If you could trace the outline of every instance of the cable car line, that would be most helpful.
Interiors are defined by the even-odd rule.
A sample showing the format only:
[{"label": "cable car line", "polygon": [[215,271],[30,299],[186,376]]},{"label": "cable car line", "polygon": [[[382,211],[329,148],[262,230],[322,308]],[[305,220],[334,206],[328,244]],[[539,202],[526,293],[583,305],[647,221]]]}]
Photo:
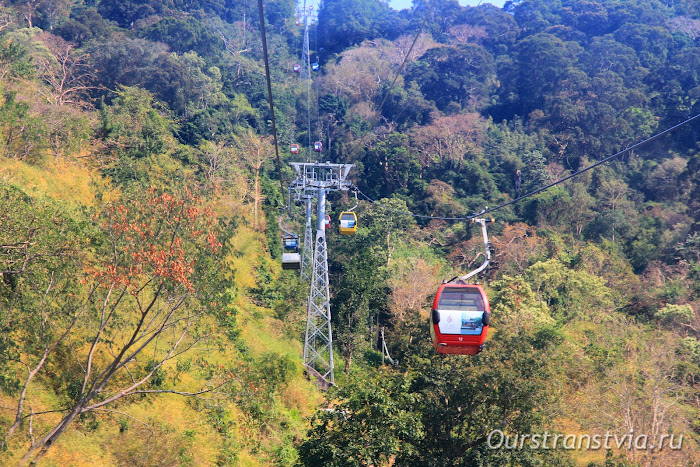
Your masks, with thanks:
[{"label": "cable car line", "polygon": [[271,85],[271,79],[267,44],[265,28],[265,20],[262,0],[258,0],[258,7],[260,19],[260,26],[263,49],[263,56],[264,62],[268,96],[271,116],[271,120],[276,159],[276,162],[281,190],[282,204],[285,205],[285,197],[284,193],[285,189],[282,177],[281,165],[279,155],[278,140],[275,119],[274,109]]},{"label": "cable car line", "polygon": [[699,113],[677,124],[628,147],[597,162],[537,189],[491,208],[487,208],[478,213],[463,217],[445,217],[422,215],[396,210],[382,205],[382,203],[372,199],[355,186],[351,187],[373,204],[377,204],[390,211],[419,218],[454,221],[469,220],[474,219],[478,216],[498,210],[527,198],[533,196],[561,183],[599,166],[611,160],[651,142],[699,118]]},{"label": "cable car line", "polygon": [[[486,210],[482,213],[489,213],[520,201],[521,200],[539,193],[570,179],[587,171],[595,168],[611,160],[651,142],[699,118],[700,118],[700,113],[677,124],[641,141],[599,161],[558,180],[519,197]],[[469,219],[474,218],[476,215],[467,217]]]},{"label": "cable car line", "polygon": [[[415,36],[412,43],[401,64],[397,70],[393,79],[389,87],[385,93],[382,102],[375,113],[368,130],[368,132],[372,130],[378,121],[384,106],[398,78],[401,74],[406,63],[418,39],[426,26],[428,18],[433,11],[433,7],[432,3],[429,3],[430,7],[428,14],[424,17],[420,27]],[[416,14],[423,2],[419,0],[412,11],[412,16]],[[358,144],[351,152],[350,156],[348,158],[358,151],[363,144]],[[367,135],[366,133],[361,139],[363,140]]]},{"label": "cable car line", "polygon": [[[432,341],[436,351],[441,354],[475,355],[483,350],[490,322],[490,309],[486,293],[479,284],[467,284],[467,280],[485,269],[489,265],[490,249],[485,225],[494,220],[477,217],[495,211],[540,193],[657,139],[699,118],[698,114],[586,167],[523,195],[477,213],[461,217],[444,217],[420,215],[389,208],[369,197],[357,187],[346,182],[345,189],[350,188],[355,192],[356,204],[350,211],[343,212],[339,218],[339,234],[344,235],[353,235],[357,227],[357,216],[353,211],[357,206],[357,193],[372,203],[383,207],[389,211],[418,218],[458,221],[470,220],[481,225],[484,238],[485,260],[482,266],[467,274],[443,283],[436,292],[430,317]],[[328,283],[327,249],[324,232],[330,228],[331,220],[323,208],[326,192],[322,187],[318,189],[318,236],[314,256],[314,268],[308,306],[307,333],[304,351],[305,366],[313,371],[319,364],[326,373],[318,373],[324,381],[334,384],[333,368],[330,302]],[[258,0],[258,4],[265,70],[277,167],[281,189],[282,205],[286,207],[273,102],[270,71],[262,0]],[[284,233],[282,239],[282,269],[300,270],[302,266],[298,236],[286,230],[283,225],[284,207],[279,218],[279,229]],[[386,92],[371,122],[370,131],[377,123],[391,91],[395,85],[427,23],[428,14],[424,19]],[[305,15],[304,59],[302,64],[307,80],[307,127],[309,143],[311,147],[311,91],[312,85],[310,65],[308,16]],[[319,137],[323,139],[323,129],[320,117],[318,86],[316,82],[316,108]],[[320,335],[324,339],[321,346],[310,346],[309,342],[317,340]],[[383,351],[392,363],[382,332]],[[314,143],[314,151],[321,153],[323,142]],[[311,333],[309,331],[312,318],[316,320]],[[329,361],[325,361],[323,355],[327,350]],[[418,0],[414,13],[422,3]],[[291,210],[292,197],[290,192],[289,205]],[[320,58],[316,49],[316,64]]]},{"label": "cable car line", "polygon": [[[319,141],[323,141],[323,127],[320,116],[320,109],[319,88],[317,80],[313,80],[315,91],[316,103],[317,118],[316,122],[318,130]],[[314,26],[315,46],[316,60],[311,66],[311,71],[318,71],[319,65],[319,55],[317,35],[318,27],[318,20]],[[330,151],[330,146],[329,144],[327,150]],[[311,72],[308,78],[311,79]]]},{"label": "cable car line", "polygon": [[[389,87],[385,93],[384,97],[376,113],[370,126],[370,129],[375,126],[381,114],[381,112],[398,78],[401,74],[406,63],[419,37],[422,33],[427,23],[428,13],[423,20],[421,26],[417,32],[411,45],[396,73]],[[418,10],[421,4],[420,1],[413,11],[413,15]],[[430,5],[432,12],[432,2]]]}]

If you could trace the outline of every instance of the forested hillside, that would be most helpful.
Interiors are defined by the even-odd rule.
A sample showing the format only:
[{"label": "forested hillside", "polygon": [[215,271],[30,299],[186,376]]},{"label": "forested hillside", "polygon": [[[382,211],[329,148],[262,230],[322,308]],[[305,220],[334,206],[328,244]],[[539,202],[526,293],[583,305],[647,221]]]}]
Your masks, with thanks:
[{"label": "forested hillside", "polygon": [[[305,32],[294,0],[267,0],[264,5],[280,167],[276,163],[257,2],[250,0],[4,0],[0,10],[0,465],[305,465],[488,466],[493,465],[686,466],[700,464],[700,142],[700,3],[694,0],[524,0],[462,8],[455,0],[415,0],[412,10],[395,11],[381,0],[323,0],[309,30],[310,61],[320,66],[308,82],[293,67],[300,64]],[[309,286],[296,271],[282,271],[278,215],[289,198],[279,187],[295,178],[287,162],[316,160],[355,164],[349,179],[359,189],[358,230],[352,237],[337,234],[337,216],[356,202],[348,192],[330,194],[328,249],[336,386],[324,392],[305,376],[302,358]],[[427,320],[438,284],[481,265],[483,242],[475,226],[454,220],[515,199],[660,133],[664,134],[595,169],[491,213],[492,265],[480,279],[491,299],[491,327],[484,351],[474,356],[436,355]],[[558,449],[492,445],[489,437],[496,429],[505,436],[561,435]],[[561,443],[568,436],[607,435],[634,440],[592,450]],[[303,207],[295,206],[288,228],[303,232]],[[378,344],[381,329],[396,365],[388,365]],[[675,446],[659,449],[660,436],[673,436]],[[320,156],[311,149],[314,140],[324,143]]]}]

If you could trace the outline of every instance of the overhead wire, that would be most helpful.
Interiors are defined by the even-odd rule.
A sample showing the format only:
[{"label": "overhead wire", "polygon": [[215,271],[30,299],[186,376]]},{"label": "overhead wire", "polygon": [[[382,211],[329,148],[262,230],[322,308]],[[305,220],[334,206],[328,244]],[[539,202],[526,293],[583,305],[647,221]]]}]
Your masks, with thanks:
[{"label": "overhead wire", "polygon": [[[700,114],[697,114],[675,125],[586,167],[535,190],[491,208],[487,208],[478,213],[461,217],[449,217],[421,215],[397,210],[383,206],[386,210],[419,218],[456,221],[473,219],[481,215],[496,211],[535,195],[606,163],[611,160],[653,141],[699,118]],[[262,0],[258,0],[258,6],[260,17],[260,22],[267,87],[270,109],[276,159],[282,198],[284,206],[284,185],[282,177],[272,94],[265,26],[263,5]],[[376,113],[370,128],[374,127],[388,98],[390,92],[402,71],[427,21],[427,14],[421,26],[394,77]],[[355,190],[372,203],[382,206],[380,202],[373,200],[356,186],[352,186]],[[308,17],[305,17],[305,33],[308,34]],[[419,8],[420,3],[415,7],[414,12]],[[310,120],[309,123],[309,138],[310,136]]]},{"label": "overhead wire", "polygon": [[[380,116],[384,106],[398,78],[401,74],[406,63],[426,25],[429,14],[426,14],[419,29],[416,34],[408,51],[404,57],[402,62],[397,70],[393,79],[390,85],[386,91],[382,101],[375,114],[372,122],[370,126],[370,129],[375,126]],[[414,15],[421,5],[420,0],[413,10]],[[430,5],[432,10],[432,2]]]},{"label": "overhead wire", "polygon": [[306,71],[304,72],[309,76],[306,83],[307,97],[307,128],[308,146],[307,150],[310,158],[312,151],[312,141],[311,118],[311,94],[312,84],[310,76],[310,69],[308,49],[308,17],[305,15],[305,26],[304,53],[306,57],[306,60],[303,65]]},{"label": "overhead wire", "polygon": [[[317,81],[318,80],[314,80],[315,94],[316,99],[317,123],[318,127],[319,141],[323,141],[323,126],[321,122],[320,113],[319,87]],[[315,21],[314,28],[314,40],[315,42],[314,47],[316,55],[316,59],[315,64],[320,65],[320,61],[318,45],[318,20]],[[327,147],[328,152],[331,147]]]},{"label": "overhead wire", "polygon": [[700,113],[628,147],[597,162],[537,189],[491,208],[487,208],[478,213],[462,217],[449,217],[431,216],[415,214],[408,212],[396,210],[383,205],[383,203],[374,200],[361,191],[358,187],[353,186],[354,189],[373,204],[376,204],[390,211],[419,218],[455,221],[470,220],[482,215],[498,210],[527,198],[533,196],[597,167],[611,160],[651,142],[665,135],[670,133],[700,117]]},{"label": "overhead wire", "polygon": [[[408,51],[404,57],[392,80],[390,85],[386,91],[382,100],[372,119],[371,123],[368,130],[372,130],[378,121],[384,106],[395,84],[402,72],[420,36],[423,32],[427,23],[428,18],[433,10],[433,6],[430,2],[430,9],[423,19],[420,27],[414,37],[411,45]],[[421,0],[418,1],[414,8],[412,13],[414,16],[424,2]],[[361,148],[363,143],[359,143],[351,152],[351,156]]]},{"label": "overhead wire", "polygon": [[282,174],[279,152],[277,133],[275,119],[273,99],[271,85],[271,79],[267,44],[265,28],[265,19],[262,0],[258,0],[258,7],[260,19],[260,26],[263,50],[263,56],[264,62],[268,96],[274,145],[275,149],[276,162],[281,190],[282,204],[285,205],[285,197],[284,193],[285,189]]}]

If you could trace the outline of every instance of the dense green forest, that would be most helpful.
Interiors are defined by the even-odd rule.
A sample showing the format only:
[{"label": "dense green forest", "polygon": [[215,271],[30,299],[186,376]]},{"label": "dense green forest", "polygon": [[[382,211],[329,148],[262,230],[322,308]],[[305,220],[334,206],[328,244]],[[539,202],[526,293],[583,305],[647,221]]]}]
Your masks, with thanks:
[{"label": "dense green forest", "polygon": [[[491,328],[485,350],[476,356],[437,356],[431,344],[427,317],[438,284],[482,264],[482,237],[469,223],[450,221],[517,198],[700,114],[700,3],[695,0],[520,0],[462,8],[456,0],[414,0],[413,9],[394,11],[383,0],[323,0],[309,32],[311,60],[321,66],[308,82],[292,69],[301,59],[304,36],[294,0],[264,1],[280,165],[276,165],[257,2],[250,0],[0,0],[0,465],[116,465],[685,466],[700,464],[700,120],[693,120],[591,171],[491,214],[492,263],[482,279],[492,304]],[[356,235],[339,236],[335,220],[356,201],[347,192],[330,194],[332,226],[328,240],[336,386],[324,392],[305,376],[302,360],[308,286],[295,271],[282,271],[278,216],[287,201],[278,181],[295,178],[287,162],[317,159],[310,142],[323,141],[322,161],[355,164],[349,177],[361,192]],[[505,435],[614,435],[635,440],[597,449],[492,447],[489,437],[496,430]],[[377,339],[381,328],[396,366],[386,364]],[[303,207],[295,206],[290,227],[303,231]],[[673,436],[676,447],[652,448],[662,435]],[[292,142],[301,145],[300,155],[289,154]]]}]

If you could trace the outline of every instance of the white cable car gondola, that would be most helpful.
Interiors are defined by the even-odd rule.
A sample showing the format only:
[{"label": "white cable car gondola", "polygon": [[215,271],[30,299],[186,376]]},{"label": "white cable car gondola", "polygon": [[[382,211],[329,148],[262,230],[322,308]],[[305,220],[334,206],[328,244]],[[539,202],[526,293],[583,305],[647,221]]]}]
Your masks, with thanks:
[{"label": "white cable car gondola", "polygon": [[282,265],[283,269],[299,270],[301,267],[301,256],[299,252],[299,236],[292,234],[285,234],[283,237],[283,244]]}]

